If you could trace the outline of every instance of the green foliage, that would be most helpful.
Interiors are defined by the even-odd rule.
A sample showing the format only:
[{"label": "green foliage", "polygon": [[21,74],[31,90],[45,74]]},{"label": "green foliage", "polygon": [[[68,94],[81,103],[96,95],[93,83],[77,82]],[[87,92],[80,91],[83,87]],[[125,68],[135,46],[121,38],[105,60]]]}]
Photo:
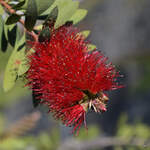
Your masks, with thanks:
[{"label": "green foliage", "polygon": [[37,144],[36,145],[38,150],[43,150],[41,149],[46,150],[55,150],[59,144],[60,142],[60,134],[58,129],[54,128],[50,134],[51,135],[49,135],[45,133],[41,134],[38,138],[38,142],[39,140],[40,142],[41,143],[37,142]]},{"label": "green foliage", "polygon": [[76,10],[76,12],[74,14],[69,20],[72,20],[73,22],[73,24],[77,24],[79,22],[83,19],[84,19],[87,14],[87,10],[83,9],[80,9]]},{"label": "green foliage", "polygon": [[3,88],[3,84],[2,82],[4,74],[5,67],[7,63],[7,61],[10,56],[10,52],[12,48],[9,44],[8,51],[5,53],[4,53],[0,51],[0,108],[2,108],[8,106],[9,104],[13,104],[11,103],[18,100],[20,100],[19,98],[23,96],[31,94],[30,93],[29,89],[28,91],[27,88],[24,87],[24,83],[20,81],[17,81],[15,84],[15,88],[14,88],[6,93],[4,92]]},{"label": "green foliage", "polygon": [[7,19],[6,21],[6,25],[10,25],[16,23],[20,20],[21,16],[16,14],[11,14]]},{"label": "green foliage", "polygon": [[8,41],[10,44],[10,45],[14,47],[15,45],[16,39],[16,35],[18,30],[18,26],[16,25],[14,26],[13,27],[11,30],[8,30]]},{"label": "green foliage", "polygon": [[18,26],[15,24],[7,25],[5,24],[4,26],[4,20],[1,18],[0,20],[2,21],[0,21],[2,25],[0,31],[2,32],[0,36],[1,40],[0,44],[1,42],[1,49],[4,53],[6,51],[8,47],[8,43],[12,45],[13,46],[14,46],[17,39],[16,40],[16,35],[20,32]]},{"label": "green foliage", "polygon": [[3,7],[0,5],[0,15],[3,15],[4,11]]},{"label": "green foliage", "polygon": [[56,6],[51,12],[46,19],[43,25],[45,26],[54,27],[54,25],[56,21],[58,14],[58,7]]},{"label": "green foliage", "polygon": [[45,11],[53,4],[54,0],[45,0],[41,2],[41,0],[36,0],[37,7],[38,11],[38,15],[39,15]]},{"label": "green foliage", "polygon": [[79,5],[79,2],[70,0],[65,0],[63,1],[59,1],[59,3],[57,3],[59,11],[58,13],[58,17],[55,24],[55,28],[57,28],[62,25],[70,19],[71,17],[76,11]]},{"label": "green foliage", "polygon": [[100,131],[97,126],[93,125],[92,125],[90,126],[89,126],[88,130],[84,128],[81,128],[79,134],[76,138],[79,140],[90,140],[95,138],[99,136],[100,135]]},{"label": "green foliage", "polygon": [[20,40],[21,36],[20,32],[20,28],[17,26],[19,25],[13,24],[9,25],[5,25],[2,32],[3,32],[2,35],[2,44],[1,42],[2,51],[6,52],[5,51],[7,50],[8,46],[9,43],[13,48],[15,45],[16,41]]},{"label": "green foliage", "polygon": [[51,32],[50,27],[53,28],[57,18],[58,14],[58,7],[56,6],[51,12],[48,16],[43,24],[43,28],[44,28],[40,33],[40,34],[38,38],[39,42],[43,42],[47,40],[49,41],[50,40]]},{"label": "green foliage", "polygon": [[4,53],[7,49],[8,47],[8,42],[6,38],[6,36],[4,32],[4,29],[2,33],[1,45],[1,49]]},{"label": "green foliage", "polygon": [[20,76],[27,72],[29,68],[28,62],[25,54],[23,50],[22,51],[22,57],[21,55],[22,59],[21,57],[21,62],[18,69],[18,76]]},{"label": "green foliage", "polygon": [[59,11],[57,20],[55,26],[55,28],[57,28],[62,25],[66,22],[69,21],[73,21],[74,24],[78,23],[80,21],[86,16],[87,12],[86,10],[82,9],[78,9],[79,3],[80,2],[69,0],[56,0],[53,5],[42,14],[44,17],[44,15],[48,15],[52,10],[53,8],[57,6]]},{"label": "green foliage", "polygon": [[39,42],[43,42],[47,40],[49,41],[50,39],[50,35],[51,37],[49,27],[45,27],[47,28],[44,28],[41,32],[39,36]]},{"label": "green foliage", "polygon": [[[7,41],[8,39],[8,34],[9,26],[8,25],[5,24],[4,27],[4,32],[6,39]],[[10,25],[10,26],[14,26],[15,25]]]},{"label": "green foliage", "polygon": [[37,9],[37,5],[35,0],[28,0],[26,12],[25,19],[25,26],[27,30],[32,31],[33,28],[36,22],[38,14]]},{"label": "green foliage", "polygon": [[[35,0],[34,3],[37,7],[37,14],[39,15],[44,12],[53,4],[54,0],[45,0],[41,2],[41,0]],[[28,8],[28,4],[30,0],[26,0],[24,4],[21,6],[20,5],[20,9],[24,9],[27,10]]]},{"label": "green foliage", "polygon": [[26,1],[24,0],[22,1],[21,1],[17,4],[12,7],[12,8],[16,10],[20,10],[23,5],[24,5]]},{"label": "green foliage", "polygon": [[31,148],[31,149],[42,150],[55,150],[59,144],[60,139],[60,135],[58,130],[57,129],[53,129],[52,133],[49,134],[44,132],[39,135],[36,137],[32,136],[18,137],[10,137],[3,140],[1,140],[0,145],[0,149],[7,150],[25,150]]},{"label": "green foliage", "polygon": [[27,142],[26,144],[25,141],[23,139],[19,138],[9,138],[4,141],[1,141],[0,145],[0,149],[7,150],[21,150],[22,148],[22,150],[27,146]]},{"label": "green foliage", "polygon": [[22,38],[18,43],[18,40],[13,51],[10,57],[7,65],[6,68],[4,76],[4,83],[3,88],[4,86],[4,91],[8,91],[14,86],[18,76],[17,71],[18,73],[19,66],[21,62],[23,57],[25,54],[25,47],[23,47],[23,49],[19,51],[17,51],[20,45],[22,45],[25,41],[25,36],[24,34]]},{"label": "green foliage", "polygon": [[[140,122],[135,122],[135,124],[131,124],[133,125],[127,123],[127,115],[123,114],[123,116],[122,114],[118,123],[118,129],[116,135],[116,136],[127,139],[132,141],[132,139],[137,138],[142,140],[146,140],[145,141],[150,138],[150,127]],[[126,147],[130,150],[135,150],[138,148],[134,146],[124,146]],[[144,147],[144,141],[143,143],[143,147],[138,147],[139,150],[146,150],[144,149],[149,150],[145,148]],[[116,146],[115,150],[123,150],[123,147],[119,147],[121,146],[117,147]]]},{"label": "green foliage", "polygon": [[88,46],[88,50],[91,51],[95,50],[96,48],[96,46],[92,44],[89,44]]},{"label": "green foliage", "polygon": [[85,39],[86,38],[90,35],[90,30],[86,30],[79,32],[78,35],[82,35]]}]

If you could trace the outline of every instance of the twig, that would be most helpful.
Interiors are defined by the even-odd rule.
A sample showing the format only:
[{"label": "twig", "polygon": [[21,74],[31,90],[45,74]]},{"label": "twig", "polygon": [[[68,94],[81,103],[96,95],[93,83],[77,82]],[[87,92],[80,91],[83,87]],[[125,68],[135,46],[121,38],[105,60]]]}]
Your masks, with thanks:
[{"label": "twig", "polygon": [[[8,3],[3,0],[0,0],[0,4],[5,8],[7,9],[9,13],[14,14],[16,14],[16,11],[13,9],[11,7]],[[38,41],[38,38],[36,34],[32,31],[30,32],[25,29],[26,32],[31,35],[34,39],[36,41]],[[23,26],[25,28],[25,25],[24,20],[20,19],[19,21]]]}]

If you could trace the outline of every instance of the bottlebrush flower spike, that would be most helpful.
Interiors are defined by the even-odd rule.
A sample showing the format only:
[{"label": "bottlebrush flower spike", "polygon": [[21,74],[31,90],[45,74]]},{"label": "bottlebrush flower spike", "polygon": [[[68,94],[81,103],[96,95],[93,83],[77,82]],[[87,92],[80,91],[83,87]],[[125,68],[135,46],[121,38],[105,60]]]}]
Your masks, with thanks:
[{"label": "bottlebrush flower spike", "polygon": [[50,112],[52,112],[55,118],[62,121],[66,126],[74,126],[74,131],[78,131],[84,121],[85,124],[85,115],[88,110],[92,108],[96,112],[106,112],[106,105],[108,98],[104,92],[109,90],[113,90],[122,87],[116,82],[116,78],[120,75],[119,74],[111,63],[107,64],[107,58],[103,56],[100,52],[96,50],[92,52],[88,52],[88,42],[86,42],[83,36],[78,34],[78,29],[71,26],[64,26],[52,31],[50,41],[44,42],[42,43],[38,42],[34,43],[34,47],[35,53],[32,53],[29,57],[30,68],[27,73],[28,85],[38,96],[37,99],[41,98],[41,103],[47,104]]}]

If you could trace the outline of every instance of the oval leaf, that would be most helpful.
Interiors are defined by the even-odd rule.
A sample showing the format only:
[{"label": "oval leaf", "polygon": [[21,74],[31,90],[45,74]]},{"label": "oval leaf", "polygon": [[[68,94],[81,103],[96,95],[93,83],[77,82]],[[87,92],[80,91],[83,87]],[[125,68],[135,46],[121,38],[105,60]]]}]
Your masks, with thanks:
[{"label": "oval leaf", "polygon": [[58,16],[55,24],[55,28],[57,28],[62,25],[66,23],[64,22],[67,22],[76,11],[79,5],[79,2],[70,0],[65,0],[57,4],[58,8]]},{"label": "oval leaf", "polygon": [[[37,7],[37,11],[38,15],[42,14],[43,13],[48,9],[49,9],[49,7],[53,4],[54,0],[42,0],[44,1],[39,0],[35,0],[36,5]],[[26,0],[25,4],[22,6],[22,10],[23,9],[27,10],[28,5],[28,1],[30,0]]]},{"label": "oval leaf", "polygon": [[43,25],[46,26],[48,26],[52,28],[54,25],[56,21],[58,14],[58,7],[56,6],[48,16],[45,21]]},{"label": "oval leaf", "polygon": [[90,32],[89,30],[85,30],[80,32],[76,35],[80,35],[84,37],[85,39],[89,36]]},{"label": "oval leaf", "polygon": [[18,76],[20,76],[27,72],[30,66],[28,65],[27,56],[26,58],[25,54],[23,54],[24,56],[22,60],[21,59],[21,64],[19,66],[18,72]]},{"label": "oval leaf", "polygon": [[37,10],[36,1],[34,0],[28,0],[28,5],[26,6],[28,6],[26,11],[25,20],[25,26],[28,31],[32,31],[33,28],[36,22],[37,16]]},{"label": "oval leaf", "polygon": [[25,42],[25,36],[24,34],[20,41],[16,43],[15,48],[12,53],[8,61],[4,75],[4,80],[3,87],[5,92],[9,91],[15,84],[16,80],[18,76],[17,77],[17,73],[20,63],[20,59],[22,58],[23,52],[21,51],[17,51],[18,47]]},{"label": "oval leaf", "polygon": [[37,7],[38,15],[39,15],[45,11],[53,4],[54,0],[43,0],[41,3],[41,0],[36,0]]},{"label": "oval leaf", "polygon": [[21,16],[16,14],[13,14],[9,16],[6,21],[6,25],[10,25],[16,23],[20,20]]},{"label": "oval leaf", "polygon": [[19,10],[20,10],[23,5],[25,4],[25,0],[22,1],[12,7],[12,9]]},{"label": "oval leaf", "polygon": [[5,35],[4,30],[3,30],[2,34],[2,38],[1,41],[2,39],[1,44],[1,50],[4,52],[6,52],[8,46],[8,42]]},{"label": "oval leaf", "polygon": [[96,49],[96,46],[92,44],[89,44],[88,47],[88,51],[92,51]]},{"label": "oval leaf", "polygon": [[17,29],[17,25],[13,26],[14,27],[10,30],[8,30],[8,41],[11,45],[12,46],[14,47],[15,45],[16,39]]},{"label": "oval leaf", "polygon": [[76,24],[82,20],[83,19],[84,19],[87,14],[87,10],[83,9],[78,9],[75,13],[69,20],[73,21],[74,24]]}]

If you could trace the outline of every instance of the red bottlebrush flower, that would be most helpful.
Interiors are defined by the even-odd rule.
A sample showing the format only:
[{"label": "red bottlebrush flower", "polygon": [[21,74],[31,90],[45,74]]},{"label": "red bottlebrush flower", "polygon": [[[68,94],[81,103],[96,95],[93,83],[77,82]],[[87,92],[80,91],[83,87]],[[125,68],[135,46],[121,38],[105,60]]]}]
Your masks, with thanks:
[{"label": "red bottlebrush flower", "polygon": [[38,96],[41,100],[41,102],[47,104],[49,107],[49,111],[53,113],[53,116],[57,119],[61,120],[66,126],[74,126],[74,131],[79,129],[82,123],[85,122],[85,114],[89,108],[93,108],[97,112],[102,112],[106,111],[106,103],[108,99],[106,95],[103,92],[116,89],[120,87],[116,81],[116,79],[119,75],[112,64],[106,64],[107,58],[102,55],[99,51],[88,52],[88,42],[85,41],[83,36],[78,34],[78,30],[72,26],[68,27],[63,26],[56,30],[52,30],[50,42],[39,43],[41,42],[34,43],[34,48],[35,52],[30,55],[29,58],[30,68],[27,73],[28,85]]}]

